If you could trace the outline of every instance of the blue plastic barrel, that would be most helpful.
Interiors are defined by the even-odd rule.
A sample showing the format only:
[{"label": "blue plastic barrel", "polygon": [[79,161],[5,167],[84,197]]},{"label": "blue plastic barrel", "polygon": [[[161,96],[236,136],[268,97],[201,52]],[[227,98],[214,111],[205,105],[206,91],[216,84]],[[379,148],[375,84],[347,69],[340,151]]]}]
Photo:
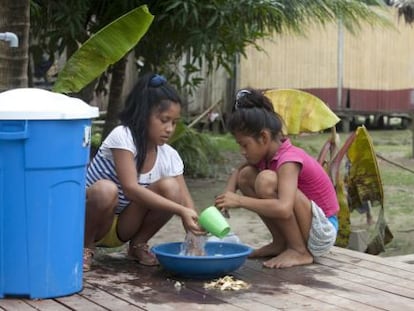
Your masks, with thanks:
[{"label": "blue plastic barrel", "polygon": [[50,298],[69,295],[81,291],[83,274],[82,267],[85,207],[85,183],[86,167],[89,160],[90,147],[91,119],[99,114],[98,109],[90,106],[80,100],[45,90],[24,88],[7,91],[0,94],[0,297]]}]

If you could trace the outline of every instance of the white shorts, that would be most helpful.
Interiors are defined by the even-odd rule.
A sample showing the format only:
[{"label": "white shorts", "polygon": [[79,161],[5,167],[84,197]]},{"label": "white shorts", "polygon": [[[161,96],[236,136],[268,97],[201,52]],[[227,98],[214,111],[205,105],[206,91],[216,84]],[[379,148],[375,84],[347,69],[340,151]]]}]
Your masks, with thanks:
[{"label": "white shorts", "polygon": [[333,224],[328,219],[322,210],[315,202],[311,201],[312,213],[312,220],[307,247],[310,252],[314,257],[318,257],[326,254],[335,243],[337,235],[337,231]]}]

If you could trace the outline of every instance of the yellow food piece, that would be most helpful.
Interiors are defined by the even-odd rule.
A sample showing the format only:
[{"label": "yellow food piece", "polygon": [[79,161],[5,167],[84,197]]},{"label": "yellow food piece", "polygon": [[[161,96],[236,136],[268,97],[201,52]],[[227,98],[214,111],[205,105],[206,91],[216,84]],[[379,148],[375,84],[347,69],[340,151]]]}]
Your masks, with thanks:
[{"label": "yellow food piece", "polygon": [[230,290],[237,291],[243,289],[248,289],[251,285],[241,280],[238,280],[231,276],[225,276],[223,277],[204,284],[204,288],[207,289],[218,289],[222,291]]}]

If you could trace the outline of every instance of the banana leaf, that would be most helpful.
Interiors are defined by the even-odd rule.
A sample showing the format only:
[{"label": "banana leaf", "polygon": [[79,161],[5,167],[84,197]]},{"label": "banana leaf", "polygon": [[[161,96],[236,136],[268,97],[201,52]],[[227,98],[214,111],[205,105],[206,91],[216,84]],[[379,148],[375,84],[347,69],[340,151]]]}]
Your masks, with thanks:
[{"label": "banana leaf", "polygon": [[79,91],[105,71],[107,67],[115,63],[119,60],[138,43],[147,31],[153,20],[154,16],[150,14],[147,6],[143,5],[120,17],[89,38],[71,57],[67,62],[62,70],[59,74],[57,80],[54,85],[53,91],[61,93],[74,93]]},{"label": "banana leaf", "polygon": [[350,164],[348,179],[348,194],[350,202],[350,210],[352,211],[361,207],[365,203],[363,202],[371,201],[371,203],[378,202],[383,206],[383,191],[382,182],[374,149],[372,141],[365,127],[363,126],[357,128],[355,139],[349,148],[347,154]]},{"label": "banana leaf", "polygon": [[370,206],[372,203],[377,202],[381,205],[378,217],[372,236],[365,252],[376,255],[385,250],[385,245],[392,241],[393,235],[386,222],[384,213],[384,198],[382,182],[376,156],[371,138],[368,133],[365,127],[363,126],[357,128],[354,141],[349,148],[347,154],[350,164],[347,178],[348,202],[349,208],[351,212],[356,209],[362,211],[364,206]]},{"label": "banana leaf", "polygon": [[318,132],[332,127],[340,121],[339,117],[319,98],[309,93],[300,90],[290,89],[265,90],[264,95],[266,96],[271,100],[275,110],[283,119],[286,125],[285,132],[287,134],[294,135],[309,132]]}]

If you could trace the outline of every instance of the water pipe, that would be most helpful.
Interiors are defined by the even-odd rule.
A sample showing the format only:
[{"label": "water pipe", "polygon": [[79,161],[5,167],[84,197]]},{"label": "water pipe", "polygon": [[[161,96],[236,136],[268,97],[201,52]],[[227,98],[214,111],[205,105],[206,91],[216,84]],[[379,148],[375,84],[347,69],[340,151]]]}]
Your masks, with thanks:
[{"label": "water pipe", "polygon": [[0,40],[7,41],[9,42],[9,46],[12,47],[18,47],[19,43],[19,41],[17,35],[13,33],[9,32],[4,32],[6,33],[0,33]]}]

